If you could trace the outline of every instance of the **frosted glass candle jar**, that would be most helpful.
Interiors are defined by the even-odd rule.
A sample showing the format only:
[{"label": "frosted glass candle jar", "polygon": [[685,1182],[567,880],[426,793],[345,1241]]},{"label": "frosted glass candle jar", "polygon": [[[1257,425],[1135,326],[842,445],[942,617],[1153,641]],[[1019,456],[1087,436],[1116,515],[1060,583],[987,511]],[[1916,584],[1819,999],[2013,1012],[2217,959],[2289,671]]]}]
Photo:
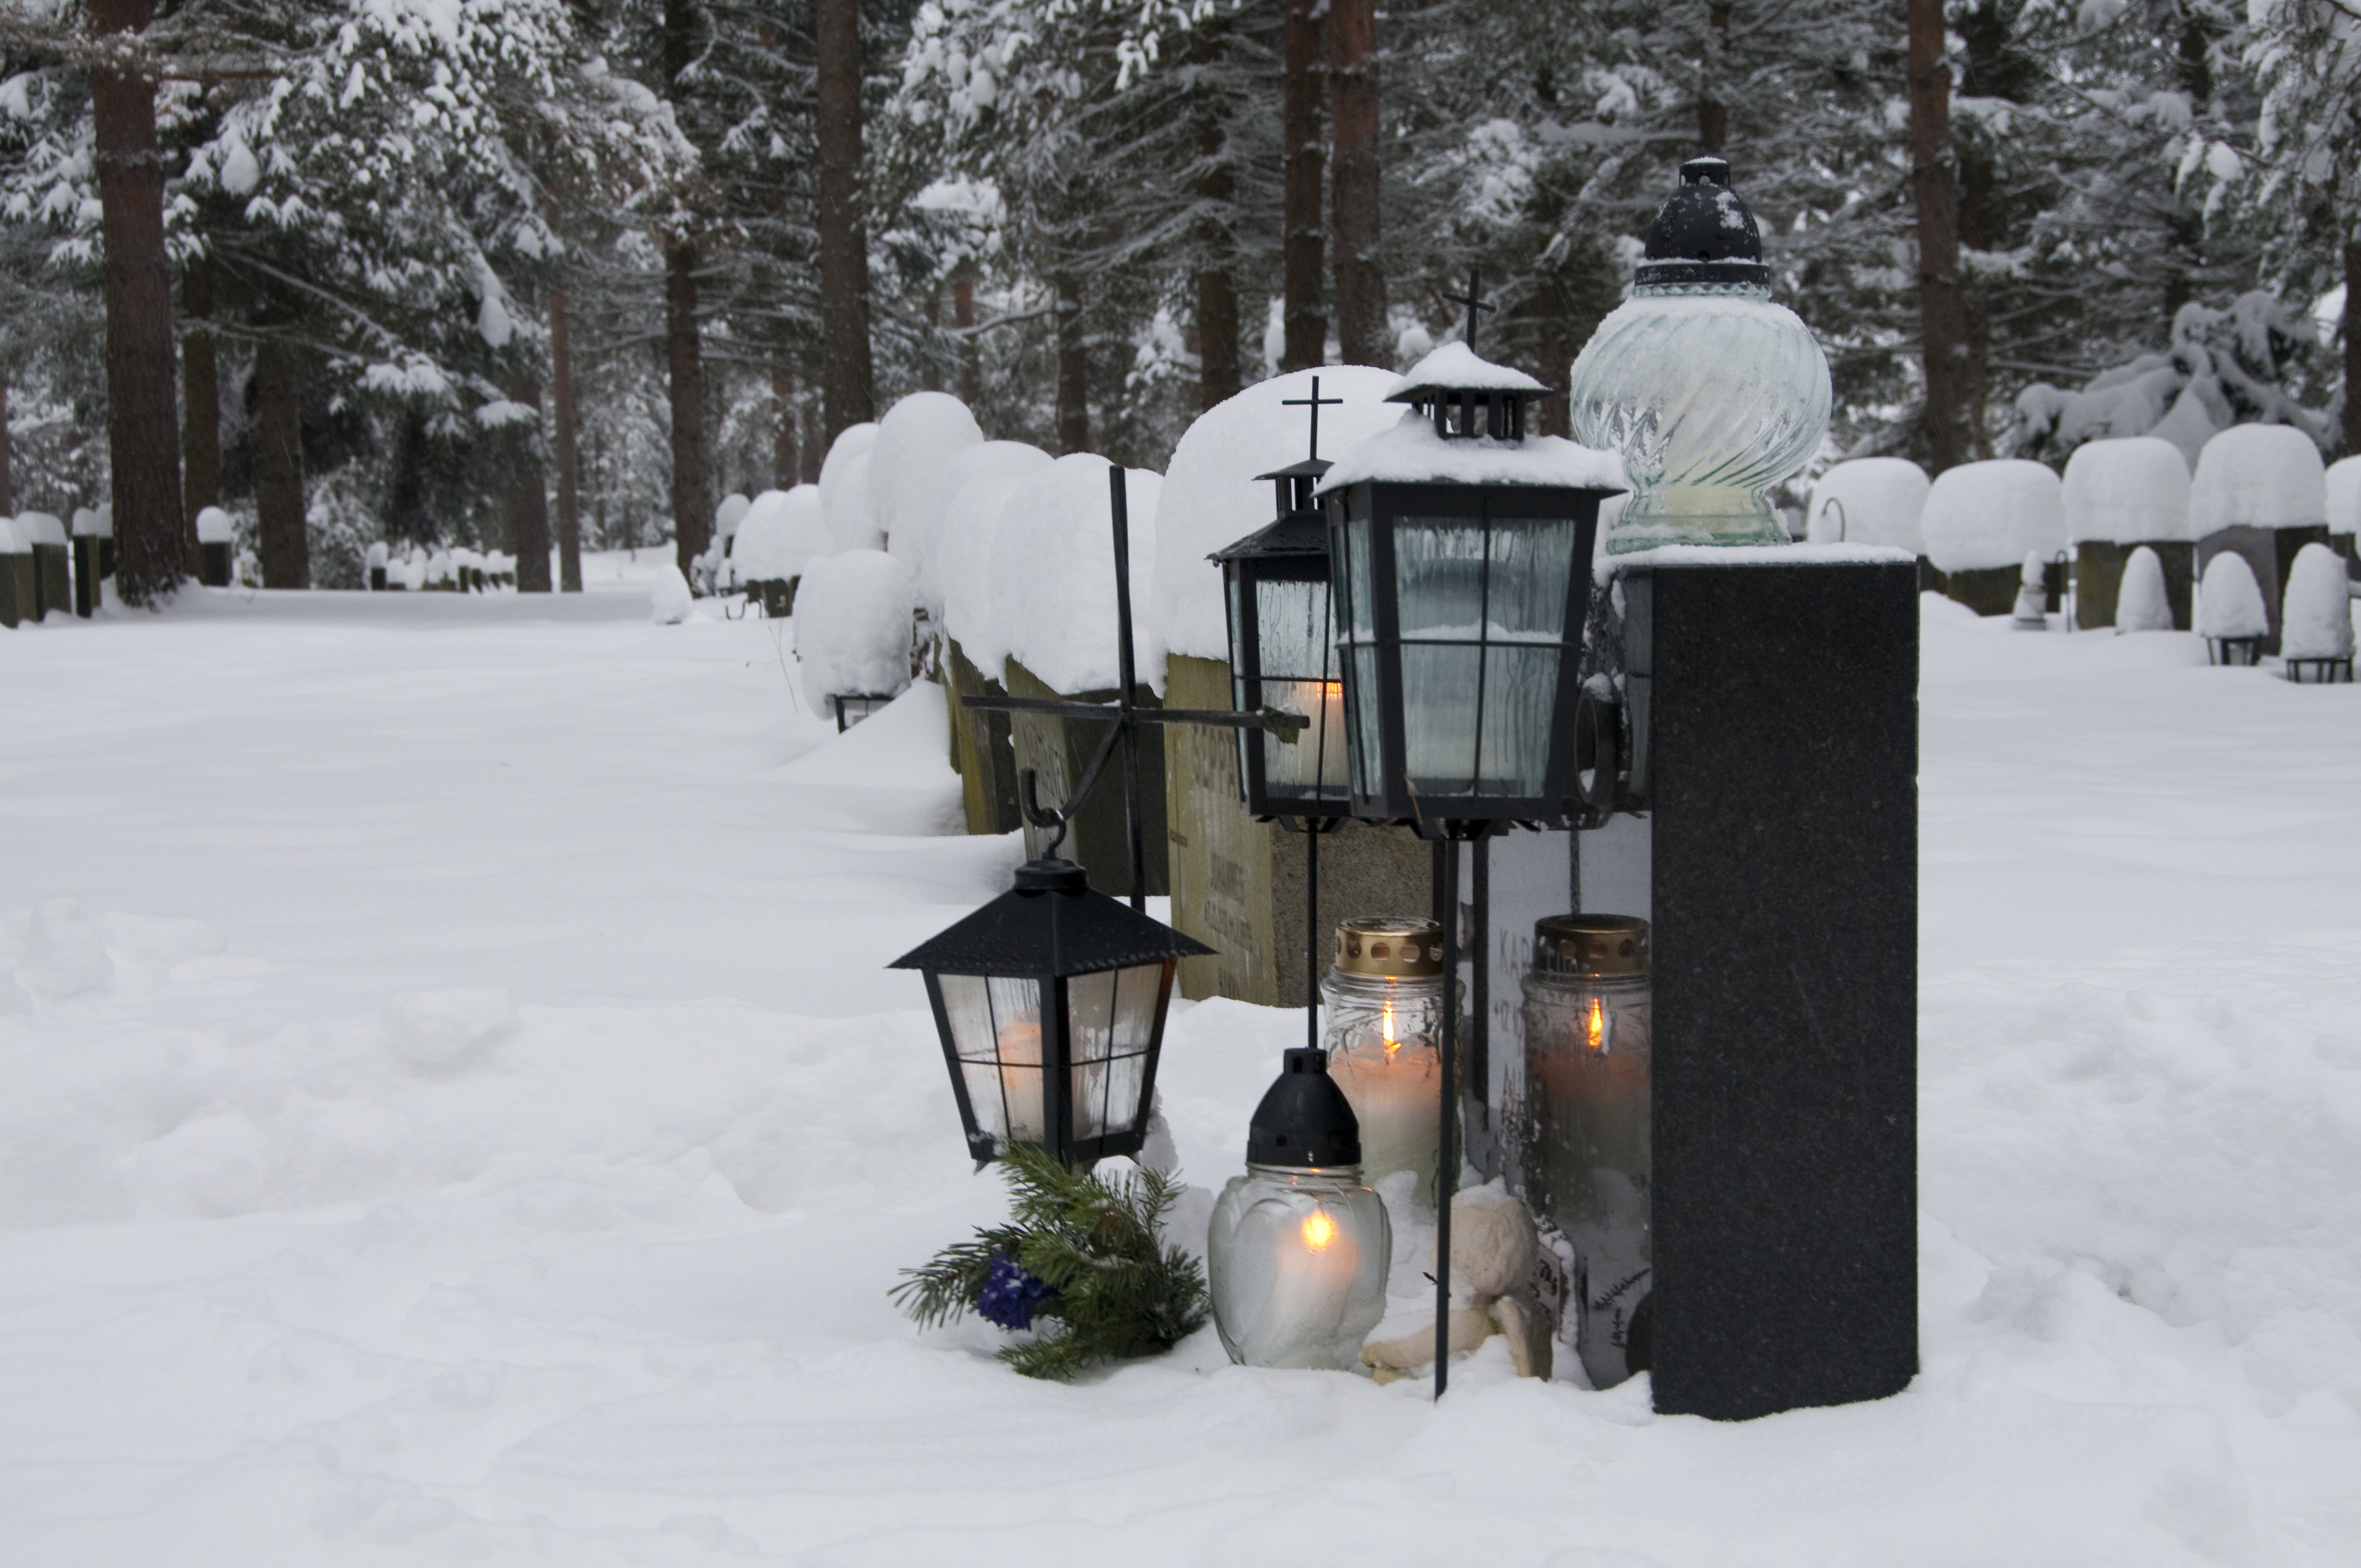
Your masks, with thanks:
[{"label": "frosted glass candle jar", "polygon": [[1373,917],[1349,920],[1337,927],[1334,963],[1323,983],[1325,1046],[1331,1076],[1348,1099],[1359,1124],[1364,1178],[1373,1185],[1400,1170],[1415,1175],[1414,1202],[1425,1212],[1433,1209],[1443,1086],[1439,1048],[1444,990],[1441,923],[1431,919]]},{"label": "frosted glass candle jar", "polygon": [[1595,1387],[1617,1384],[1649,1364],[1647,1299],[1651,1285],[1651,1082],[1652,1012],[1648,922],[1627,916],[1575,915],[1548,917],[1536,924],[1532,968],[1524,981],[1525,1088],[1521,1170],[1529,1206],[1570,1243],[1576,1255],[1575,1279],[1567,1299],[1565,1330]]},{"label": "frosted glass candle jar", "polygon": [[1246,1175],[1231,1179],[1215,1205],[1208,1237],[1208,1266],[1217,1332],[1234,1362],[1266,1367],[1358,1369],[1360,1345],[1384,1315],[1391,1236],[1384,1204],[1354,1164],[1318,1168],[1249,1164]]}]

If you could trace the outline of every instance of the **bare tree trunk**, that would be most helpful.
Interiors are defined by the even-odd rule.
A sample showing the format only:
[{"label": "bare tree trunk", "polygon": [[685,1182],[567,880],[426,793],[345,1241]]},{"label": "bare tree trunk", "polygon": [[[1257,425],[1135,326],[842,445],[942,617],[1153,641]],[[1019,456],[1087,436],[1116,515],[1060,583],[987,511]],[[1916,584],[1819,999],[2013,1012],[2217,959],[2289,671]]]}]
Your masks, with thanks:
[{"label": "bare tree trunk", "polygon": [[[1236,394],[1241,383],[1238,300],[1230,268],[1235,243],[1225,223],[1235,203],[1235,176],[1223,158],[1228,138],[1215,104],[1200,104],[1197,149],[1205,165],[1197,191],[1199,211],[1204,214],[1202,238],[1206,260],[1196,276],[1196,323],[1199,345],[1201,410],[1209,410]],[[1226,35],[1210,27],[1199,30],[1200,60],[1210,61],[1226,45]]]},{"label": "bare tree trunk", "polygon": [[0,379],[0,516],[13,516],[15,512],[11,467],[12,444],[8,426],[8,391],[5,379]]},{"label": "bare tree trunk", "polygon": [[[2344,350],[2344,384],[2343,434],[2346,455],[2361,454],[2361,245],[2348,243],[2344,249],[2344,270],[2346,303],[2343,319]],[[5,469],[0,469],[0,483],[5,483]],[[0,411],[5,411],[5,402],[0,402]]]},{"label": "bare tree trunk", "polygon": [[862,61],[860,34],[860,0],[817,0],[815,20],[819,263],[823,326],[821,374],[827,433],[830,442],[846,428],[875,418],[866,237],[861,209]]},{"label": "bare tree trunk", "polygon": [[570,353],[570,300],[563,288],[551,291],[549,305],[552,374],[551,389],[551,450],[556,472],[557,540],[561,592],[583,592],[579,496],[579,462],[577,411]]},{"label": "bare tree trunk", "polygon": [[1708,5],[1708,26],[1698,106],[1700,151],[1719,156],[1726,151],[1729,115],[1726,94],[1726,57],[1732,6],[1729,0],[1717,0]]},{"label": "bare tree trunk", "polygon": [[953,279],[952,292],[955,327],[960,330],[960,396],[972,409],[981,397],[981,366],[980,345],[972,330],[975,326],[973,264],[962,263]]},{"label": "bare tree trunk", "polygon": [[[194,520],[203,510],[219,503],[220,415],[216,339],[211,329],[192,327],[181,344],[182,398],[184,405],[182,438],[184,530],[192,576],[197,556]],[[210,259],[200,256],[191,258],[181,278],[182,313],[191,323],[209,322],[214,309]]]},{"label": "bare tree trunk", "polygon": [[[511,466],[503,502],[509,549],[515,557],[518,591],[544,594],[551,591],[550,538],[544,449],[535,426],[519,424],[511,433]],[[541,404],[541,389],[535,378],[522,374],[507,388],[509,400],[538,411]]]},{"label": "bare tree trunk", "polygon": [[[156,137],[153,82],[111,71],[93,71],[90,77],[104,247],[110,476],[118,591],[126,603],[144,607],[173,592],[184,576],[191,547],[181,503],[170,275],[164,236],[162,162]],[[96,33],[140,32],[150,19],[149,0],[91,0],[89,17]]]},{"label": "bare tree trunk", "polygon": [[[300,415],[292,359],[285,346],[275,338],[265,338],[257,345],[255,369],[258,444],[256,479],[259,561],[265,587],[297,589],[311,587],[300,444]],[[121,568],[121,542],[118,536],[118,573]]]},{"label": "bare tree trunk", "polygon": [[1967,461],[1971,449],[1962,386],[1967,367],[1968,333],[1960,269],[1957,202],[1949,118],[1950,80],[1945,60],[1945,20],[1942,0],[1908,0],[1908,66],[1914,195],[1916,199],[1926,389],[1925,421],[1932,466],[1937,474]]},{"label": "bare tree trunk", "polygon": [[1328,21],[1332,100],[1333,217],[1335,238],[1335,306],[1341,359],[1347,364],[1389,366],[1394,358],[1387,335],[1387,306],[1380,247],[1379,103],[1375,28],[1376,0],[1330,0]]},{"label": "bare tree trunk", "polygon": [[696,269],[699,254],[694,241],[673,244],[667,254],[667,346],[673,467],[672,493],[677,563],[684,576],[690,575],[693,563],[709,545],[714,515],[708,466]]},{"label": "bare tree trunk", "polygon": [[784,490],[796,484],[798,467],[795,377],[784,349],[774,351],[772,379],[776,415],[773,459],[773,487]]},{"label": "bare tree trunk", "polygon": [[1324,0],[1287,0],[1283,38],[1283,135],[1285,139],[1283,218],[1283,330],[1282,371],[1317,367],[1324,362],[1327,323],[1323,296],[1325,269],[1323,179],[1325,169],[1323,100],[1327,90],[1323,60]]},{"label": "bare tree trunk", "polygon": [[1056,349],[1056,433],[1061,455],[1090,451],[1090,434],[1087,396],[1087,357],[1080,287],[1071,277],[1052,279],[1055,300]]},{"label": "bare tree trunk", "polygon": [[817,483],[826,453],[826,444],[820,439],[820,411],[816,400],[806,400],[801,411],[800,482]]}]

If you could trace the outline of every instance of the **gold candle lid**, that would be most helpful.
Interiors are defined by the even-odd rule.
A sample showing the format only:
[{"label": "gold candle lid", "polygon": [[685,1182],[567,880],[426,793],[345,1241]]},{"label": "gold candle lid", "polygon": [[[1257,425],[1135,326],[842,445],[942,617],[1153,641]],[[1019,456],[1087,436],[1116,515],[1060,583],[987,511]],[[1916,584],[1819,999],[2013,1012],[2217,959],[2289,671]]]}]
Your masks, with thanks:
[{"label": "gold candle lid", "polygon": [[1435,978],[1442,974],[1443,929],[1440,922],[1433,919],[1376,916],[1347,919],[1336,927],[1334,967],[1337,972],[1394,978]]},{"label": "gold candle lid", "polygon": [[1535,925],[1532,967],[1534,972],[1570,978],[1646,974],[1650,966],[1650,923],[1636,917],[1609,915],[1573,914],[1544,917]]}]

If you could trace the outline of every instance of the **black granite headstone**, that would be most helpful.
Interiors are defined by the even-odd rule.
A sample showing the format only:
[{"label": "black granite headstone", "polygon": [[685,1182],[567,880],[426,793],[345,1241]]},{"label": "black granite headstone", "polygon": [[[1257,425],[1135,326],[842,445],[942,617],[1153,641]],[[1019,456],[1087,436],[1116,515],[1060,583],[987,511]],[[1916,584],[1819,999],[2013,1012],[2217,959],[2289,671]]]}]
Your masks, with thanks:
[{"label": "black granite headstone", "polygon": [[1900,562],[1633,565],[1622,578],[1637,795],[1645,811],[1654,952],[1653,1394],[1658,1410],[1730,1419],[1880,1398],[1901,1390],[1917,1371],[1916,1125],[1916,971],[1917,570]]}]

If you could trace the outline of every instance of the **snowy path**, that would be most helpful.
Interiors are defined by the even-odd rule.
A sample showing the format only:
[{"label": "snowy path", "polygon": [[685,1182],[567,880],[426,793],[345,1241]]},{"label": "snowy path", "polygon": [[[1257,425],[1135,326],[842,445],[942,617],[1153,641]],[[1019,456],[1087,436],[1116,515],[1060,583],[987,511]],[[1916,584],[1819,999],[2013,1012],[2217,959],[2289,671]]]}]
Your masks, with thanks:
[{"label": "snowy path", "polygon": [[[1416,1386],[1231,1369],[1213,1337],[1071,1388],[1023,1383],[992,1363],[981,1327],[918,1338],[884,1300],[896,1270],[998,1211],[998,1183],[971,1178],[915,979],[878,966],[1000,886],[1013,847],[941,834],[956,805],[931,692],[840,740],[791,702],[774,624],[525,623],[508,611],[433,628],[226,612],[0,634],[0,1562],[16,1565],[806,1563],[1547,1563],[1573,1568],[1689,1564],[2354,1564],[2361,1550],[2361,695],[2202,668],[2189,639],[2018,637],[1931,614],[1924,697],[1924,1376],[1897,1399],[1731,1427],[1650,1416],[1642,1394],[1517,1384],[1494,1343],[1434,1409]],[[1176,1014],[1166,1105],[1188,1174],[1218,1186],[1294,1016],[1215,1003]]]}]

